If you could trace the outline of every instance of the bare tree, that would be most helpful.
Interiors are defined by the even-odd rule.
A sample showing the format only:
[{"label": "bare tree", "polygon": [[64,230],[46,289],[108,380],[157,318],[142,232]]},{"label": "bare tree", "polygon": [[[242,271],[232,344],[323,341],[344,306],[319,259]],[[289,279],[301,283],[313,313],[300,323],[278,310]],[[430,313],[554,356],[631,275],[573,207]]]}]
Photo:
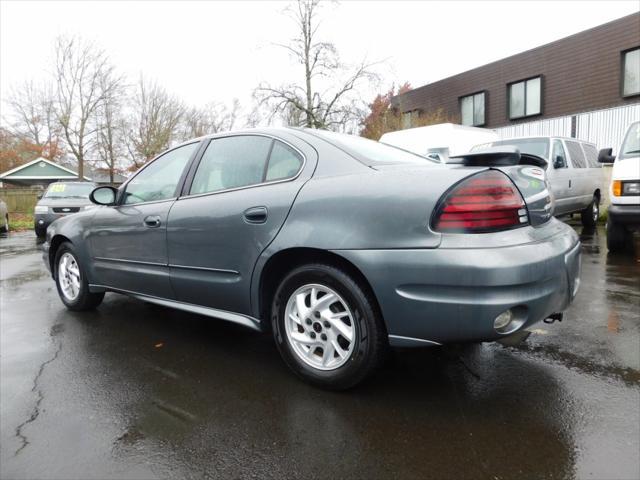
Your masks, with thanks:
[{"label": "bare tree", "polygon": [[185,112],[183,119],[182,134],[182,139],[187,140],[191,138],[198,137],[208,134],[231,130],[236,123],[240,108],[239,100],[234,99],[230,107],[218,102],[212,102],[206,105],[202,108],[193,107]]},{"label": "bare tree", "polygon": [[84,165],[87,154],[94,145],[96,123],[92,121],[98,107],[122,82],[122,78],[116,74],[104,51],[78,38],[59,37],[56,42],[55,50],[56,56],[55,74],[56,78],[56,117],[62,129],[68,147],[78,163],[78,177],[82,179],[84,175]]},{"label": "bare tree", "polygon": [[139,82],[135,96],[132,103],[133,112],[129,120],[129,127],[130,133],[127,144],[129,155],[134,164],[138,167],[168,148],[174,141],[180,138],[179,128],[185,112],[185,107],[180,100],[172,96],[163,88],[154,82],[149,82],[141,78]]},{"label": "bare tree", "polygon": [[[377,80],[377,75],[373,70],[374,64],[364,60],[354,66],[347,65],[341,61],[336,48],[332,43],[318,40],[318,28],[320,24],[318,17],[320,5],[319,0],[300,0],[286,11],[295,22],[298,32],[288,45],[278,45],[290,53],[294,60],[302,66],[304,75],[299,83],[295,82],[275,87],[267,83],[260,84],[254,94],[259,103],[271,109],[272,115],[283,115],[286,121],[300,119],[308,128],[339,128],[352,121],[358,121],[361,110],[361,100],[357,94],[357,88],[365,82]],[[302,115],[295,115],[296,110]]]},{"label": "bare tree", "polygon": [[6,102],[11,112],[11,117],[8,123],[11,127],[12,133],[31,142],[40,148],[42,156],[49,159],[56,159],[62,152],[60,137],[60,127],[56,120],[54,98],[54,92],[48,83],[36,84],[32,81],[27,81],[16,88],[12,89]]},{"label": "bare tree", "polygon": [[[99,160],[99,164],[105,165],[108,172],[111,184],[114,182],[114,176],[125,155],[125,137],[126,127],[123,113],[126,91],[123,85],[118,85],[116,88],[110,89],[108,94],[104,96],[96,111],[96,149]],[[106,89],[105,84],[100,87]],[[104,77],[101,81],[107,81]]]}]

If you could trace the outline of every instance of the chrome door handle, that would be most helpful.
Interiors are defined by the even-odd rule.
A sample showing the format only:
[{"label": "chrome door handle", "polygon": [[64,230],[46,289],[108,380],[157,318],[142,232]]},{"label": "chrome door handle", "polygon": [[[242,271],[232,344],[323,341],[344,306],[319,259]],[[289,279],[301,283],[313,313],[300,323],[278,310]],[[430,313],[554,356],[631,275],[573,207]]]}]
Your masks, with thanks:
[{"label": "chrome door handle", "polygon": [[160,226],[161,224],[161,220],[159,216],[149,216],[144,219],[144,225],[149,228],[156,228]]}]

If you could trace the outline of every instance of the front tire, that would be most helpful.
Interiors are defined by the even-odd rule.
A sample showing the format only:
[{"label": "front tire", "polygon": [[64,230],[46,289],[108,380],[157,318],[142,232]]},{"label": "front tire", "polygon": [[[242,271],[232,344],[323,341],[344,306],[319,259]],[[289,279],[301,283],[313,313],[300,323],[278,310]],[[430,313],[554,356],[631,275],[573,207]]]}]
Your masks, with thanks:
[{"label": "front tire", "polygon": [[284,278],[277,289],[272,307],[272,324],[275,341],[283,360],[299,377],[308,382],[327,389],[340,390],[352,387],[372,374],[382,362],[387,346],[387,337],[385,328],[375,300],[352,276],[338,268],[323,264],[312,264],[296,268]]},{"label": "front tire", "polygon": [[585,209],[581,211],[581,219],[582,225],[586,228],[595,228],[598,219],[600,214],[599,209],[599,199],[597,195],[594,195],[592,201]]},{"label": "front tire", "polygon": [[104,292],[96,293],[90,292],[85,272],[79,261],[78,256],[73,246],[70,242],[63,242],[56,252],[54,264],[56,286],[61,300],[68,309],[74,311],[83,311],[95,309],[102,301],[104,297]]},{"label": "front tire", "polygon": [[623,225],[614,222],[609,218],[606,225],[607,239],[607,246],[609,251],[613,253],[623,251],[626,247],[629,237],[629,233]]},{"label": "front tire", "polygon": [[0,233],[8,233],[9,231],[9,219],[8,214],[6,214],[4,220],[3,225],[0,226]]}]

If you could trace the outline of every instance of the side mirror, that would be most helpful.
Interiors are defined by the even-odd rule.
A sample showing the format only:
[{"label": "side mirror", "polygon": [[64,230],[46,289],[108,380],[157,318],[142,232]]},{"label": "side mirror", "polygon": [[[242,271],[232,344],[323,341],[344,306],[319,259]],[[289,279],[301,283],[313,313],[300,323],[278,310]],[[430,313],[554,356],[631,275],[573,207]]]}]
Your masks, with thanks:
[{"label": "side mirror", "polygon": [[43,193],[41,192],[37,194],[37,199],[39,200],[43,198]]},{"label": "side mirror", "polygon": [[553,167],[556,169],[563,168],[566,166],[565,161],[563,157],[559,155],[557,155],[554,160],[553,163]]},{"label": "side mirror", "polygon": [[111,186],[102,186],[94,189],[89,196],[89,199],[94,203],[98,205],[104,205],[109,206],[115,204],[117,196],[117,189]]},{"label": "side mirror", "polygon": [[612,148],[606,148],[600,150],[598,156],[598,162],[604,164],[610,164],[614,163],[616,157],[612,154]]}]

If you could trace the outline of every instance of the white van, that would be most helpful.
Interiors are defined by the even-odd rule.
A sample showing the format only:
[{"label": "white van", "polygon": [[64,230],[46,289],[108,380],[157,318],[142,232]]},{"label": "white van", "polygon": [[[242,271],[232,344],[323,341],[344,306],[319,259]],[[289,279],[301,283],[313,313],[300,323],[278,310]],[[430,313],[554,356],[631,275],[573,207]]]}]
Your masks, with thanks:
[{"label": "white van", "polygon": [[492,130],[449,123],[445,123],[428,126],[401,130],[384,134],[379,141],[383,143],[401,148],[426,157],[445,164],[450,156],[460,155],[471,151],[472,147],[478,144],[489,143],[498,139],[498,135]]},{"label": "white van", "polygon": [[602,197],[601,187],[604,182],[604,175],[601,167],[598,163],[599,155],[595,145],[591,143],[573,138],[542,136],[499,140],[487,145],[476,146],[473,151],[480,150],[488,146],[492,147],[508,145],[518,148],[521,152],[543,157],[548,163],[546,170],[547,177],[555,202],[554,216],[560,216],[580,212],[582,224],[586,227],[591,228],[595,227],[599,214],[599,208]]},{"label": "white van", "polygon": [[607,245],[609,250],[613,252],[622,250],[631,240],[631,231],[640,227],[640,122],[635,122],[629,127],[619,151],[617,158],[611,157],[611,152],[609,148],[609,155],[600,155],[599,159],[600,163],[611,163],[613,160],[612,177],[609,190],[611,202],[608,212],[607,229]]}]

